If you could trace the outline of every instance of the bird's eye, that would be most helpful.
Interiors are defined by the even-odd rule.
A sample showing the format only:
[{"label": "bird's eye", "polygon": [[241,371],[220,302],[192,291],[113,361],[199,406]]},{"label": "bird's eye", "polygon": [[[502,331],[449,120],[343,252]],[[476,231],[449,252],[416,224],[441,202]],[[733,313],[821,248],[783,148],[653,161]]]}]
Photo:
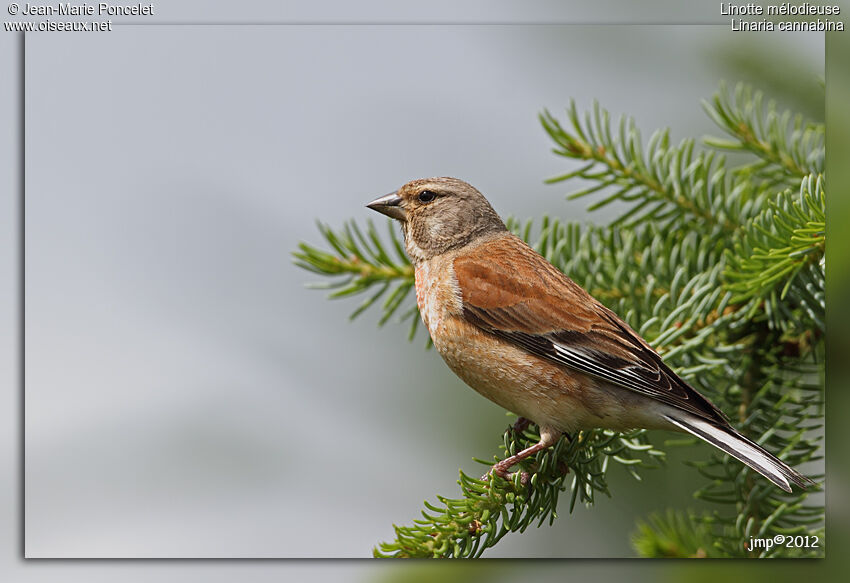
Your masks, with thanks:
[{"label": "bird's eye", "polygon": [[436,194],[432,191],[428,190],[422,190],[418,196],[418,200],[423,203],[428,203],[432,201],[436,198]]}]

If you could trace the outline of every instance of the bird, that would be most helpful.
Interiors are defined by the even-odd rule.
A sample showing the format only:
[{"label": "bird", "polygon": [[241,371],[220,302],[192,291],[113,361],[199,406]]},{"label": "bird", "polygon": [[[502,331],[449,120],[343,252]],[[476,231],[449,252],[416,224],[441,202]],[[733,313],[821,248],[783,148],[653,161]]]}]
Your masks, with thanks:
[{"label": "bird", "polygon": [[526,458],[555,444],[562,434],[595,428],[623,431],[639,428],[679,431],[696,436],[742,462],[788,493],[792,484],[804,489],[815,483],[736,430],[719,408],[677,375],[631,327],[509,230],[483,194],[471,185],[453,176],[416,179],[365,206],[400,222],[406,252],[414,268],[416,302],[434,346],[450,369],[478,393],[539,427],[540,441],[494,464],[491,471],[505,479],[511,468]]}]

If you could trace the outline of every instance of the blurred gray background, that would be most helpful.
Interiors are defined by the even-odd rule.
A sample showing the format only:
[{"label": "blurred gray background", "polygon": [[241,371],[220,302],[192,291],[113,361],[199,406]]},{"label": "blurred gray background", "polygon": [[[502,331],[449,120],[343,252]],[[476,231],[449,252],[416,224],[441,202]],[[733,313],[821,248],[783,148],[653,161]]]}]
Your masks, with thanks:
[{"label": "blurred gray background", "polygon": [[[648,136],[654,128],[670,126],[673,139],[716,133],[698,104],[714,92],[719,79],[759,81],[769,67],[823,76],[823,35],[740,35],[723,26],[383,25],[304,25],[296,26],[123,26],[108,34],[30,34],[26,40],[26,395],[25,549],[28,557],[361,557],[417,516],[423,499],[456,494],[457,470],[480,471],[470,458],[492,456],[510,419],[455,378],[420,336],[406,343],[406,328],[392,324],[378,330],[375,313],[347,322],[359,300],[330,302],[302,285],[317,278],[292,266],[289,253],[303,240],[320,243],[315,219],[335,225],[371,216],[363,204],[415,177],[455,174],[479,187],[503,215],[607,220],[604,215],[586,215],[583,201],[566,202],[564,185],[545,186],[542,180],[572,167],[554,154],[535,116],[545,107],[560,115],[571,97],[585,111],[595,97],[613,113],[631,113]],[[611,474],[613,498],[562,516],[555,525],[505,539],[490,557],[631,557],[628,537],[638,517],[687,500],[697,476],[679,463],[689,452],[672,452],[670,466],[637,483],[616,468]],[[820,104],[786,91],[790,105],[812,113]]]},{"label": "blurred gray background", "polygon": [[[314,219],[334,224],[370,216],[363,204],[415,177],[457,175],[480,187],[503,215],[583,217],[584,201],[565,203],[562,186],[545,186],[541,180],[569,167],[547,151],[550,145],[535,117],[545,106],[559,113],[571,96],[585,109],[595,96],[614,112],[630,111],[647,130],[669,124],[676,139],[711,130],[698,102],[714,91],[719,74],[703,63],[701,49],[720,44],[731,34],[722,27],[595,26],[362,26],[125,27],[110,35],[33,36],[27,40],[26,363],[26,549],[29,557],[367,557],[373,544],[392,536],[391,524],[416,518],[423,498],[455,493],[458,466],[476,471],[470,456],[491,456],[509,419],[453,377],[434,352],[404,341],[406,327],[376,329],[372,313],[350,325],[345,318],[359,301],[330,302],[302,285],[316,277],[291,266],[289,254],[301,240],[319,241]],[[558,537],[547,529],[512,538],[492,554],[507,556],[628,556],[637,498],[661,505],[676,493],[624,482],[596,510],[558,521]],[[822,54],[822,44],[801,35],[794,39],[815,65]]]}]

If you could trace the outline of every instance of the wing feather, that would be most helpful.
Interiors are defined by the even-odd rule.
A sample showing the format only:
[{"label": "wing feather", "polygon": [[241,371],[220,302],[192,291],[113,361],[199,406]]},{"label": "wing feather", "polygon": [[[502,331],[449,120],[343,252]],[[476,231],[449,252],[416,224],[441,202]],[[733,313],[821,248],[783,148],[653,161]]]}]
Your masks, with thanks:
[{"label": "wing feather", "polygon": [[728,423],[720,410],[675,374],[648,345],[624,322],[515,236],[505,235],[499,245],[466,253],[455,259],[453,266],[462,297],[463,317],[475,326],[538,356],[641,394],[721,425]]}]

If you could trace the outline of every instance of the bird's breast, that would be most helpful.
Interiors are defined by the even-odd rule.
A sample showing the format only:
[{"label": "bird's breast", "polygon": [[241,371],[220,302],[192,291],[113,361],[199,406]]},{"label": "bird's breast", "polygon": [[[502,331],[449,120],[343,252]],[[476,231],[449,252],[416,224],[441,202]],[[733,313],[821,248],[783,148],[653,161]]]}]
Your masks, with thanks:
[{"label": "bird's breast", "polygon": [[[463,318],[463,305],[460,290],[451,261],[439,257],[419,264],[415,267],[415,285],[418,309],[437,351],[456,374],[479,393],[503,407],[541,423],[552,425],[553,410],[570,398],[569,393],[570,382],[551,378],[552,374],[560,377],[561,369],[538,370],[539,359],[478,329]],[[547,391],[553,385],[562,385],[566,392],[554,393]]]},{"label": "bird's breast", "polygon": [[447,319],[462,312],[462,306],[459,290],[451,262],[438,257],[418,264],[415,268],[415,285],[417,305],[423,322],[434,340],[439,333]]}]

